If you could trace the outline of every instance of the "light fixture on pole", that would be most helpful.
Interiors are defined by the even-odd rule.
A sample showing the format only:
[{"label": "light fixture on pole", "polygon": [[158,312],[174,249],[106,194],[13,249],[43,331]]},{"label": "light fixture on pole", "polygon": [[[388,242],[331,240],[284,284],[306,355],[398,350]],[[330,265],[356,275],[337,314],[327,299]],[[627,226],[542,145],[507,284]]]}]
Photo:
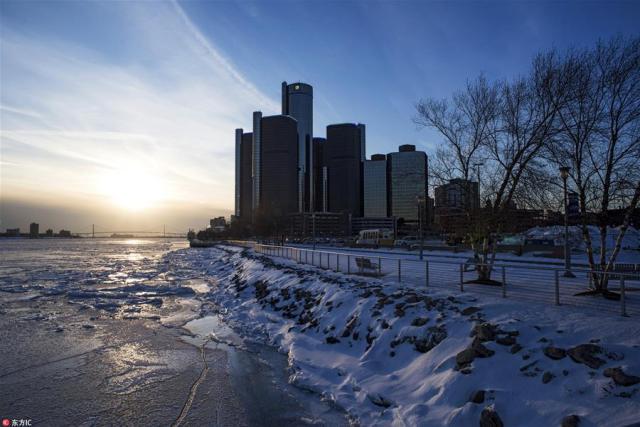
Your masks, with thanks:
[{"label": "light fixture on pole", "polygon": [[566,166],[561,166],[559,169],[561,177],[563,181],[564,209],[564,249],[565,267],[565,271],[563,276],[571,278],[576,277],[571,271],[571,255],[569,242],[568,221],[568,206],[567,185],[567,181],[570,172],[570,168]]}]

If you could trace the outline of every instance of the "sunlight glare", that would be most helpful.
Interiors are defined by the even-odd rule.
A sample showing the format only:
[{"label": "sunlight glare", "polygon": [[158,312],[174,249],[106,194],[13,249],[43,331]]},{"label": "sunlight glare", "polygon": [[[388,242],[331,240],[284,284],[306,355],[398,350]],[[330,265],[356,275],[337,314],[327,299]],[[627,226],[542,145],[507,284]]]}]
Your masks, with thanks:
[{"label": "sunlight glare", "polygon": [[115,172],[104,180],[104,189],[106,194],[114,204],[129,211],[139,211],[151,207],[160,200],[161,196],[160,184],[158,179],[143,171],[137,170],[120,170]]}]

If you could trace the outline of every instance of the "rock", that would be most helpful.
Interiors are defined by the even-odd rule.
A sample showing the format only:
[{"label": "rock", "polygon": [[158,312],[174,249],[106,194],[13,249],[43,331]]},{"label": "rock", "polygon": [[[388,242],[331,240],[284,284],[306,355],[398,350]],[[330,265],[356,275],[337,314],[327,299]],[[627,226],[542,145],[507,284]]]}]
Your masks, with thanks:
[{"label": "rock", "polygon": [[465,366],[469,364],[474,360],[475,356],[475,352],[472,348],[468,348],[464,350],[463,350],[456,355],[456,363],[459,368]]},{"label": "rock", "polygon": [[501,336],[497,338],[495,342],[501,345],[508,346],[515,345],[516,341],[515,337],[507,335],[508,336]]},{"label": "rock", "polygon": [[547,371],[545,372],[544,373],[542,379],[542,383],[545,384],[549,383],[554,377],[554,376],[551,372]]},{"label": "rock", "polygon": [[326,338],[326,343],[331,344],[335,344],[340,343],[340,340],[337,338],[333,336],[329,336],[327,337]]},{"label": "rock", "polygon": [[564,417],[561,422],[561,427],[578,427],[580,423],[580,417],[577,415],[573,414]]},{"label": "rock", "polygon": [[608,352],[606,353],[606,357],[611,360],[618,361],[620,361],[624,359],[624,354],[615,352],[611,351],[613,352]]},{"label": "rock", "polygon": [[615,383],[619,385],[627,387],[640,383],[640,377],[626,374],[619,366],[615,368],[606,368],[604,371],[604,376],[612,378]]},{"label": "rock", "polygon": [[95,327],[94,325],[90,324],[83,324],[82,327],[86,329],[94,329]]},{"label": "rock", "polygon": [[476,358],[477,357],[484,358],[489,357],[494,355],[495,353],[493,350],[489,349],[483,345],[477,337],[475,338],[473,342],[471,347],[473,350]]},{"label": "rock", "polygon": [[503,427],[504,425],[501,419],[496,411],[494,406],[491,405],[484,408],[481,414],[480,419],[480,427]]},{"label": "rock", "polygon": [[382,321],[381,325],[382,329],[388,329],[390,325],[389,324],[386,320],[386,319]]},{"label": "rock", "polygon": [[562,359],[567,356],[566,355],[566,350],[565,350],[561,348],[551,346],[547,346],[543,351],[546,356],[554,360],[558,360]]},{"label": "rock", "polygon": [[510,349],[510,353],[513,354],[518,353],[522,348],[522,346],[520,344],[516,343]]},{"label": "rock", "polygon": [[418,317],[414,319],[413,319],[411,323],[411,326],[415,326],[419,327],[425,325],[429,320],[428,318],[424,317]]},{"label": "rock", "polygon": [[481,310],[480,309],[480,308],[473,306],[469,306],[471,307],[467,307],[461,311],[461,314],[467,316],[475,313]]},{"label": "rock", "polygon": [[584,364],[593,369],[597,369],[601,367],[605,362],[604,360],[594,356],[602,353],[602,348],[594,344],[582,344],[567,350],[567,353],[571,358],[574,362]]},{"label": "rock", "polygon": [[469,397],[469,402],[475,403],[478,404],[484,403],[485,397],[485,391],[483,390],[478,390],[474,392],[473,392],[470,398]]},{"label": "rock", "polygon": [[378,406],[380,406],[386,408],[390,407],[390,406],[394,403],[389,400],[378,394],[367,394],[368,399],[374,404]]},{"label": "rock", "polygon": [[495,338],[495,326],[489,323],[482,323],[475,325],[472,331],[471,336],[475,336],[481,341],[493,341]]}]

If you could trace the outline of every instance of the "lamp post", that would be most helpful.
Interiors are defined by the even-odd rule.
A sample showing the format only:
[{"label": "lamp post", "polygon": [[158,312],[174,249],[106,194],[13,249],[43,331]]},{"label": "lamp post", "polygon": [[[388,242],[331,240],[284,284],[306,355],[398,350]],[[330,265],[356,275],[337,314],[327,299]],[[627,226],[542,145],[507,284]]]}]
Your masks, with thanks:
[{"label": "lamp post", "polygon": [[420,242],[419,255],[419,259],[423,261],[424,232],[423,234],[424,221],[426,218],[425,212],[426,210],[426,198],[419,196],[417,198],[418,209],[419,229]]},{"label": "lamp post", "polygon": [[564,205],[564,247],[565,269],[564,275],[562,276],[572,278],[576,276],[571,272],[571,255],[569,243],[568,222],[568,208],[567,185],[567,180],[570,172],[570,168],[566,166],[561,166],[559,169],[561,177],[563,181]]}]

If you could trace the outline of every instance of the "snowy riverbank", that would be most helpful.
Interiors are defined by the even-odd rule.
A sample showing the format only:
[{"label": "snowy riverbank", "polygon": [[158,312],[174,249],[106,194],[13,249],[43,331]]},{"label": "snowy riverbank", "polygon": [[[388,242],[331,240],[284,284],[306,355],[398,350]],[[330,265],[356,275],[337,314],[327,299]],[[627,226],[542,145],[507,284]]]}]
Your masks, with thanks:
[{"label": "snowy riverbank", "polygon": [[481,418],[499,417],[506,426],[560,425],[565,416],[578,415],[581,426],[598,425],[624,426],[640,420],[640,325],[637,320],[572,308],[519,303],[511,301],[419,289],[334,273],[281,260],[276,261],[233,247],[172,252],[167,258],[178,257],[195,268],[218,279],[207,298],[226,308],[225,321],[247,336],[273,344],[289,356],[292,382],[301,387],[314,390],[343,408],[364,425],[476,425]]}]

